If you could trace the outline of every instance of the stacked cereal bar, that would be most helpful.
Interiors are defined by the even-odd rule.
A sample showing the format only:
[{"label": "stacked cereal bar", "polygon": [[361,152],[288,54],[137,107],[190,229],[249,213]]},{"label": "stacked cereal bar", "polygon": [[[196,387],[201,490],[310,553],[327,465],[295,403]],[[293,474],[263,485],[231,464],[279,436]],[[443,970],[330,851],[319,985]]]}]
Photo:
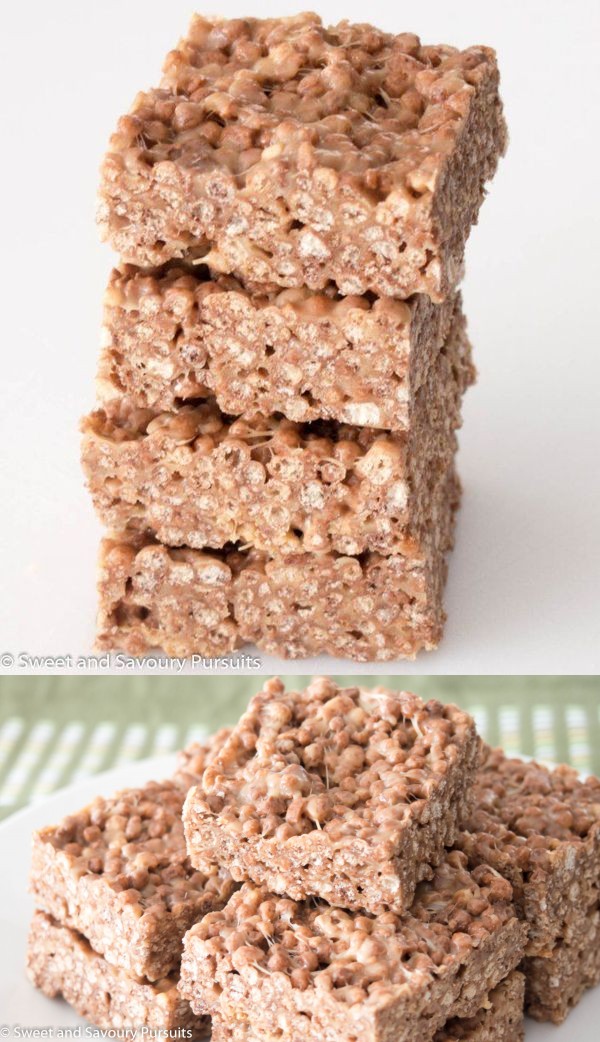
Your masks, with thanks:
[{"label": "stacked cereal bar", "polygon": [[101,550],[99,645],[141,653],[159,645],[172,654],[220,654],[250,642],[287,658],[324,652],[365,661],[409,657],[439,644],[444,622],[442,598],[460,488],[455,463],[462,398],[474,375],[458,287],[466,240],[506,140],[495,57],[488,48],[427,47],[411,34],[390,35],[363,24],[325,28],[316,14],[279,19],[193,19],[187,36],[167,58],[160,88],[140,94],[113,136],[102,170],[100,221],[105,235],[122,256],[107,290],[103,349],[98,374],[99,408],[84,420],[83,464],[95,507],[111,535]]},{"label": "stacked cereal bar", "polygon": [[192,867],[186,853],[181,814],[188,785],[198,778],[222,742],[219,735],[208,746],[196,748],[193,760],[171,780],[121,792],[111,799],[96,799],[93,804],[55,826],[45,828],[34,835],[30,886],[36,905],[28,946],[27,969],[31,981],[49,997],[61,995],[76,1011],[101,1029],[149,1028],[166,1031],[185,1030],[187,1038],[203,1038],[209,1026],[206,1016],[194,1014],[177,989],[182,936],[203,913],[222,907],[235,888],[229,873],[206,860],[202,870]]},{"label": "stacked cereal bar", "polygon": [[460,825],[468,815],[480,748],[472,719],[455,707],[423,702],[412,694],[340,687],[322,678],[301,692],[286,692],[279,682],[270,680],[256,697],[186,799],[183,819],[191,864],[217,858],[242,885],[223,908],[204,917],[186,934],[179,989],[196,1013],[212,1016],[214,1042],[321,1042],[429,1042],[456,1039],[516,1041],[522,1038],[523,978],[515,971],[524,954],[527,930],[515,913],[510,883],[487,865],[471,863],[465,853],[451,849]]},{"label": "stacked cereal bar", "polygon": [[501,750],[487,750],[475,784],[476,805],[457,843],[473,862],[490,865],[509,879],[513,887],[518,914],[528,926],[529,936],[526,958],[523,967],[526,977],[526,1009],[535,1019],[561,1022],[587,989],[600,982],[600,779],[581,781],[575,771],[564,766],[552,770],[540,764],[506,757]]}]

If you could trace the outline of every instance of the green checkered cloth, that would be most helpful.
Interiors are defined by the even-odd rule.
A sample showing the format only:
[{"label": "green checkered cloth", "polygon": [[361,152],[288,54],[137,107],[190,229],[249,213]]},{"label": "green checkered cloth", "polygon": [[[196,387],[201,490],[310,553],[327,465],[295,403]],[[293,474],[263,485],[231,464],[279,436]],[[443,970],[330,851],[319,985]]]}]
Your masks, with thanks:
[{"label": "green checkered cloth", "polygon": [[[126,677],[14,677],[0,678],[0,818],[59,788],[109,768],[163,753],[170,753],[236,719],[263,680],[257,676],[224,675],[200,678]],[[600,679],[596,677],[353,677],[334,677],[341,684],[383,685],[393,688],[408,687],[423,697],[456,702],[474,715],[480,734],[492,745],[501,745],[508,753],[520,753],[558,762],[567,762],[584,772],[600,773]],[[304,687],[309,677],[296,675],[283,678],[288,687]]]}]

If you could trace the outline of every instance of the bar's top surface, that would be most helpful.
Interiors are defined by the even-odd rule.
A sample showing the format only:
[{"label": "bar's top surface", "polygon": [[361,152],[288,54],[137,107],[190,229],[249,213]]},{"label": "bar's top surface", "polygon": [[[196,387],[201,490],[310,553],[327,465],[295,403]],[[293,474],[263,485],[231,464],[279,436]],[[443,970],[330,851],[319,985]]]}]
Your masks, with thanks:
[{"label": "bar's top surface", "polygon": [[194,870],[188,860],[182,822],[182,807],[188,788],[199,781],[206,766],[221,747],[227,732],[221,731],[204,742],[197,742],[181,753],[174,779],[161,782],[150,782],[142,787],[122,790],[110,798],[98,797],[88,806],[64,819],[57,825],[43,828],[34,835],[37,844],[50,844],[57,853],[65,857],[75,879],[95,878],[109,888],[122,904],[147,915],[160,915],[176,912],[182,903],[201,900],[206,896],[209,908],[212,898],[226,900],[231,888],[230,876],[216,865],[205,864],[202,871]]},{"label": "bar's top surface", "polygon": [[[240,974],[255,985],[270,974],[284,974],[292,988],[304,991],[309,987],[346,1005],[378,1008],[397,998],[409,1000],[412,993],[425,991],[435,978],[441,978],[461,966],[489,937],[514,920],[510,885],[489,867],[481,866],[470,873],[465,856],[456,851],[448,853],[430,881],[419,885],[413,907],[401,917],[389,911],[376,916],[349,913],[316,900],[298,903],[246,883],[220,912],[210,913],[192,928],[186,939],[187,961],[190,967],[197,959],[208,960],[207,975],[216,976],[214,987],[218,992],[224,974]],[[203,973],[203,984],[210,992],[211,984]]]},{"label": "bar's top surface", "polygon": [[477,46],[461,51],[449,46],[425,46],[411,33],[392,35],[367,25],[344,22],[327,29],[316,14],[305,13],[289,18],[220,20],[194,16],[187,36],[166,59],[160,89],[139,95],[130,116],[123,118],[111,144],[112,151],[135,150],[148,165],[172,161],[198,172],[223,167],[243,183],[261,163],[288,156],[299,170],[315,155],[318,163],[364,183],[365,191],[383,198],[393,189],[402,185],[409,200],[429,191],[439,165],[452,147],[474,88],[485,69],[495,62],[491,49]]},{"label": "bar's top surface", "polygon": [[324,832],[330,842],[342,844],[349,842],[369,843],[382,861],[392,857],[408,820],[427,820],[427,806],[449,771],[476,739],[473,721],[466,713],[434,701],[424,703],[412,693],[339,687],[327,678],[315,679],[303,692],[286,692],[280,681],[270,680],[254,698],[225,745],[205,771],[201,787],[192,790],[189,799],[195,813],[218,818],[220,826],[244,837],[273,837],[282,841],[308,833]]},{"label": "bar's top surface", "polygon": [[476,808],[473,814],[473,822],[484,830],[489,818],[502,824],[519,840],[525,840],[532,851],[552,851],[567,843],[579,844],[595,834],[600,839],[600,779],[591,777],[584,782],[575,770],[565,765],[552,769],[536,762],[507,757],[501,749],[486,749],[484,761],[475,780]]}]

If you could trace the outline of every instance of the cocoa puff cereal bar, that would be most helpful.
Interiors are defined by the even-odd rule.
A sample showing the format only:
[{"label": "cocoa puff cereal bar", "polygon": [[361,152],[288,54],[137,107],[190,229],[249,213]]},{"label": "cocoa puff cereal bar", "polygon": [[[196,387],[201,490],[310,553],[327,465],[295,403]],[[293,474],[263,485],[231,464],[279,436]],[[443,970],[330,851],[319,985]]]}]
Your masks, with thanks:
[{"label": "cocoa puff cereal bar", "polygon": [[479,742],[472,719],[455,707],[432,701],[425,703],[412,693],[338,687],[333,681],[321,677],[300,692],[287,692],[279,680],[269,681],[253,699],[223,747],[207,767],[199,785],[189,790],[183,814],[188,853],[193,864],[205,856],[228,868],[235,880],[249,879],[297,901],[315,895],[336,906],[379,914],[390,908],[399,913],[410,906],[418,882],[431,876],[469,806],[470,790],[479,755]]},{"label": "cocoa puff cereal bar", "polygon": [[552,770],[540,764],[507,757],[500,749],[486,749],[484,762],[477,775],[474,787],[475,804],[465,830],[456,841],[472,860],[489,864],[508,878],[513,886],[516,907],[529,929],[528,955],[551,956],[558,941],[576,944],[582,928],[600,898],[600,779],[581,781],[576,771],[564,765]]},{"label": "cocoa puff cereal bar", "polygon": [[526,975],[526,993],[525,1002],[527,1014],[538,1020],[561,1023],[581,998],[586,990],[600,984],[600,912],[597,906],[588,913],[586,921],[571,942],[559,941],[549,956],[545,957],[538,956],[528,957],[524,960],[523,969]]},{"label": "cocoa puff cereal bar", "polygon": [[465,856],[456,851],[446,855],[430,881],[420,885],[412,909],[400,917],[389,911],[372,916],[335,909],[317,899],[299,903],[246,882],[221,911],[209,914],[185,935],[179,990],[199,1015],[208,1012],[226,1024],[250,1025],[260,1038],[274,1036],[297,1042],[428,1042],[453,1017],[473,1017],[482,1008],[490,992],[516,967],[523,954],[526,930],[515,916],[508,882],[483,865],[469,872]]},{"label": "cocoa puff cereal bar", "polygon": [[305,287],[252,294],[231,277],[214,277],[203,267],[170,266],[150,272],[125,265],[113,273],[105,296],[104,339],[97,384],[99,399],[108,407],[124,395],[135,407],[169,411],[188,400],[213,394],[220,408],[231,416],[280,413],[299,424],[322,418],[398,431],[410,427],[415,395],[445,341],[457,303],[454,297],[437,306],[423,293],[407,301],[366,296],[341,297],[332,287],[313,293]]},{"label": "cocoa puff cereal bar", "polygon": [[27,950],[27,974],[32,984],[50,998],[62,997],[79,1015],[88,1019],[95,1027],[105,1030],[150,1028],[159,1031],[184,1032],[173,1037],[198,1039],[209,1035],[210,1023],[208,1016],[195,1016],[188,1003],[177,993],[177,976],[170,976],[151,982],[130,976],[122,969],[112,965],[94,951],[82,936],[68,927],[57,923],[48,915],[39,911],[34,913]]},{"label": "cocoa puff cereal bar", "polygon": [[494,51],[482,46],[461,51],[445,46],[425,46],[412,34],[391,35],[366,25],[339,24],[326,29],[314,13],[289,18],[220,20],[194,16],[186,39],[167,57],[160,88],[139,95],[113,135],[103,167],[99,219],[104,234],[126,260],[148,267],[175,258],[203,260],[219,272],[234,272],[250,282],[321,290],[334,280],[342,294],[375,293],[401,297],[424,291],[437,300],[450,293],[461,275],[464,244],[506,141]]},{"label": "cocoa puff cereal bar", "polygon": [[[517,971],[513,971],[507,978],[492,991],[485,1001],[485,1005],[472,1017],[455,1017],[448,1021],[434,1036],[434,1042],[522,1042],[524,1035],[523,999],[524,985],[524,976]],[[273,1038],[277,1038],[277,1034],[265,1035],[263,1031],[257,1034],[253,1031],[251,1023],[243,1024],[224,1021],[217,1016],[212,1019],[211,1042],[269,1042]]]},{"label": "cocoa puff cereal bar", "polygon": [[431,492],[454,458],[462,394],[474,378],[469,345],[464,334],[464,321],[459,311],[445,347],[431,367],[427,382],[418,390],[410,432],[398,434],[322,421],[305,426],[277,417],[260,415],[235,421],[223,415],[212,398],[165,414],[136,409],[123,400],[109,413],[98,409],[83,422],[82,461],[98,516],[109,529],[147,534],[170,546],[216,549],[235,542],[274,554],[333,551],[350,556],[372,550],[382,554],[406,553],[411,541],[426,536],[431,522]]},{"label": "cocoa puff cereal bar", "polygon": [[430,504],[433,534],[423,547],[408,545],[406,554],[382,555],[369,552],[358,557],[327,553],[274,556],[255,550],[202,551],[185,548],[174,549],[149,541],[135,543],[124,533],[101,542],[97,644],[100,649],[121,649],[137,656],[158,647],[175,656],[203,655],[210,657],[225,654],[249,642],[267,652],[291,659],[324,653],[361,661],[413,658],[419,650],[435,648],[441,639],[445,617],[441,600],[447,571],[446,554],[452,544],[454,517],[461,491],[454,470],[439,482]]},{"label": "cocoa puff cereal bar", "polygon": [[162,783],[152,782],[142,788],[125,790],[110,799],[98,798],[87,808],[64,819],[59,825],[43,828],[34,835],[30,886],[37,908],[51,916],[55,921],[82,934],[107,963],[130,975],[154,982],[168,976],[180,963],[182,934],[205,912],[223,905],[235,887],[228,873],[217,865],[205,862],[201,871],[192,867],[187,857],[181,816],[186,787],[167,781]]}]

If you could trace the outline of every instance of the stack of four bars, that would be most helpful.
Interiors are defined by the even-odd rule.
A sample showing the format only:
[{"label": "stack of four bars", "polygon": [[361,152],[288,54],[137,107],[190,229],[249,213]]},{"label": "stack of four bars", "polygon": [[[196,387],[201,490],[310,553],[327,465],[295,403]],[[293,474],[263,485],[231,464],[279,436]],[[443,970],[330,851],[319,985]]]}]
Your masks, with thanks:
[{"label": "stack of four bars", "polygon": [[83,463],[96,508],[110,531],[101,553],[99,646],[139,653],[160,646],[172,655],[220,655],[249,642],[271,653],[293,657],[324,652],[365,661],[409,657],[439,644],[444,620],[442,597],[460,490],[455,461],[462,395],[474,376],[459,292],[465,242],[506,141],[495,56],[488,48],[427,47],[411,34],[392,35],[348,22],[326,30],[315,14],[285,19],[220,21],[194,17],[187,38],[167,57],[161,88],[139,95],[130,114],[121,120],[103,167],[100,212],[102,231],[123,257],[108,289],[98,387],[102,406],[84,421]]}]

